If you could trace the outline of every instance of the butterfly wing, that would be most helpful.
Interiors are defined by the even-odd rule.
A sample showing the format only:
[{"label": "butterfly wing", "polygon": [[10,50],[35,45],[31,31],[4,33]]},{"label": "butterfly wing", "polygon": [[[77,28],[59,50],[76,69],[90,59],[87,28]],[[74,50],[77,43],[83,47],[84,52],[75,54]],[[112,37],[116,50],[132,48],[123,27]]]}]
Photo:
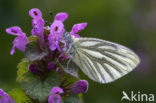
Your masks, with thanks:
[{"label": "butterfly wing", "polygon": [[108,83],[113,81],[123,76],[131,71],[138,65],[140,61],[137,55],[131,50],[121,45],[107,41],[93,38],[75,38],[74,41],[75,52],[72,59],[89,78],[97,82],[104,83]]}]

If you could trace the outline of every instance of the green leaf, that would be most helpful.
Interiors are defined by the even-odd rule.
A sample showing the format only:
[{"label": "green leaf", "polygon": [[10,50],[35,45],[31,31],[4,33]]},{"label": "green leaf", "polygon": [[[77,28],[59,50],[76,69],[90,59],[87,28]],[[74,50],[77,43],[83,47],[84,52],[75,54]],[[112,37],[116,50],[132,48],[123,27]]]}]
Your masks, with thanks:
[{"label": "green leaf", "polygon": [[47,48],[42,51],[41,51],[40,47],[37,42],[30,42],[26,47],[25,54],[26,58],[30,61],[32,62],[43,59],[44,57],[48,55],[49,49]]},{"label": "green leaf", "polygon": [[33,103],[29,97],[27,97],[25,92],[20,88],[21,89],[15,89],[9,92],[9,96],[14,100],[17,102],[15,103]]},{"label": "green leaf", "polygon": [[35,100],[42,102],[46,102],[48,99],[48,97],[52,88],[55,86],[59,86],[60,84],[59,78],[57,73],[55,72],[57,71],[51,71],[48,75],[46,79],[43,81],[38,77],[40,76],[37,76],[30,72],[25,73],[21,81],[22,88],[23,88],[28,96]]},{"label": "green leaf", "polygon": [[64,100],[63,98],[64,103],[83,103],[81,99],[80,100],[80,96],[75,94],[73,94],[69,96],[64,98]]},{"label": "green leaf", "polygon": [[19,64],[18,63],[17,69],[18,67],[17,75],[18,75],[16,80],[18,81],[16,82],[20,82],[21,78],[22,78],[24,73],[27,72],[28,72],[28,68],[29,64],[28,60],[25,58],[24,59],[23,58]]}]

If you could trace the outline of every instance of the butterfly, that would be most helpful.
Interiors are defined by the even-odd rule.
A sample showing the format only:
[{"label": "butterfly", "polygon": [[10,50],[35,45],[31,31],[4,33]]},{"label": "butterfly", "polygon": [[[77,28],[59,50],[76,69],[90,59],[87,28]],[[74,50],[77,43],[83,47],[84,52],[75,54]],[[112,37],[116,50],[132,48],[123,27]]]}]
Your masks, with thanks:
[{"label": "butterfly", "polygon": [[84,74],[88,76],[91,80],[101,83],[109,83],[114,81],[118,79],[127,74],[136,68],[136,67],[140,62],[139,58],[133,51],[126,47],[119,44],[95,38],[86,38],[80,37],[82,38],[76,38],[69,33],[70,32],[65,32],[61,38],[61,40],[65,45],[64,49],[63,50],[69,57],[81,70]]}]

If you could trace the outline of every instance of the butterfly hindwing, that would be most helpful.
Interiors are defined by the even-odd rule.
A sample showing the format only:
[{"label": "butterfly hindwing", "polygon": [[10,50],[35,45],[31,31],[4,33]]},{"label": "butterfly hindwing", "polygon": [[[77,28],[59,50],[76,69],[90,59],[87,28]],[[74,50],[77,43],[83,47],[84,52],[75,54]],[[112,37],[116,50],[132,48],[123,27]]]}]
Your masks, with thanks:
[{"label": "butterfly hindwing", "polygon": [[140,62],[138,56],[131,50],[121,45],[107,41],[93,38],[75,38],[74,41],[75,52],[72,58],[73,60],[88,77],[93,80],[97,82],[104,83],[108,83],[113,81],[123,76],[133,70],[139,63]]}]

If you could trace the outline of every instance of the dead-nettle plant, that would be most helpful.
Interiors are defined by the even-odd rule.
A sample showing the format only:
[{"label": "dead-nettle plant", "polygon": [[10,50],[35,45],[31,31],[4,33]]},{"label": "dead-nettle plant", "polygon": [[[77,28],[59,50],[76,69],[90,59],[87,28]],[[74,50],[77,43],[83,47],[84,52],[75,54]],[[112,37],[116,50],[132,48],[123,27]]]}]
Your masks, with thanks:
[{"label": "dead-nettle plant", "polygon": [[[33,28],[31,32],[32,35],[28,37],[26,35],[19,26],[15,26],[5,29],[8,34],[16,36],[13,42],[13,46],[10,53],[12,56],[14,53],[16,48],[25,53],[25,58],[23,58],[17,67],[18,69],[17,74],[18,74],[17,78],[17,82],[21,83],[21,88],[14,89],[7,94],[0,88],[0,103],[83,103],[82,94],[87,92],[88,88],[88,82],[85,80],[80,80],[76,66],[72,67],[76,69],[70,69],[69,56],[64,53],[63,50],[65,48],[65,44],[61,40],[62,35],[66,32],[63,22],[67,19],[68,15],[67,13],[58,13],[55,17],[53,22],[50,26],[45,24],[45,22],[42,17],[41,11],[35,8],[29,11],[29,15],[33,18],[32,23]],[[70,34],[76,38],[81,37],[76,33],[78,32],[86,27],[87,23],[81,23],[79,24],[75,24],[72,29]]]}]

